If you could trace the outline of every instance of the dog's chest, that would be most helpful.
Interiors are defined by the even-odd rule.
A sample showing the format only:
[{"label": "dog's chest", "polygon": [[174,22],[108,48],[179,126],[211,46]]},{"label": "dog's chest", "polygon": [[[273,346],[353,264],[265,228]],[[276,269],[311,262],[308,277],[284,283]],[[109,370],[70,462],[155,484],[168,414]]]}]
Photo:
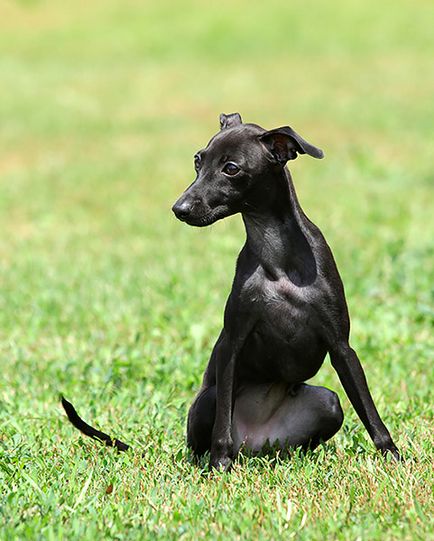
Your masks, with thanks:
[{"label": "dog's chest", "polygon": [[262,281],[261,286],[257,288],[254,295],[249,296],[250,307],[254,315],[255,323],[253,329],[246,342],[240,361],[240,375],[246,373],[251,378],[290,381],[288,382],[304,381],[316,373],[323,361],[325,354],[324,345],[317,331],[315,304],[316,291],[302,291],[291,283],[281,280],[279,281]]},{"label": "dog's chest", "polygon": [[250,305],[250,310],[254,312],[257,320],[264,323],[270,323],[277,329],[282,327],[286,335],[287,327],[302,326],[308,325],[315,312],[315,306],[318,300],[318,292],[316,288],[311,286],[304,287],[300,287],[296,285],[287,278],[282,278],[274,281],[270,280],[262,280],[256,283],[250,284],[246,283],[245,294],[243,297],[243,302]]}]

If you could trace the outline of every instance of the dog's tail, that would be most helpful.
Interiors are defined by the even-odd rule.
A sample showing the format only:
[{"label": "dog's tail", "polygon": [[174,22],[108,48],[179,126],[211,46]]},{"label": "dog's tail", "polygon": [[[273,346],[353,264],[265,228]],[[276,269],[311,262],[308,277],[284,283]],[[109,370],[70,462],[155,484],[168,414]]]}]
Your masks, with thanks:
[{"label": "dog's tail", "polygon": [[73,405],[62,396],[61,397],[61,402],[70,422],[80,431],[87,436],[105,443],[108,446],[115,447],[121,451],[125,451],[131,447],[118,439],[113,439],[108,435],[94,428],[86,423],[78,414]]}]

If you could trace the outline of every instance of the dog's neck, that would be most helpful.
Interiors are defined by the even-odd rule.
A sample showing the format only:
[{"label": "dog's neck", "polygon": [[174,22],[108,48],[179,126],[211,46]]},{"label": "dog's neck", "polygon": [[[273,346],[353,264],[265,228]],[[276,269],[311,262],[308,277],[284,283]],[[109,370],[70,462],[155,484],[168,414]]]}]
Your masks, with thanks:
[{"label": "dog's neck", "polygon": [[274,177],[271,182],[264,183],[264,189],[255,194],[253,202],[247,204],[242,213],[247,235],[246,248],[264,269],[267,275],[273,280],[288,278],[299,284],[309,282],[316,270],[314,257],[308,241],[301,225],[301,221],[306,219],[297,199],[294,187],[289,173],[284,171]]}]

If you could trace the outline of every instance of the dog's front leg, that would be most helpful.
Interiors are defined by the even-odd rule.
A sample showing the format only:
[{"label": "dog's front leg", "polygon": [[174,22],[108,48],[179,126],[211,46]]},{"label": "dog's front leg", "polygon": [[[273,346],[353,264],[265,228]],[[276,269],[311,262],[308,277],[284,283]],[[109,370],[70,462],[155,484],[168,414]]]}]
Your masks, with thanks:
[{"label": "dog's front leg", "polygon": [[230,467],[233,456],[232,425],[233,391],[234,383],[234,373],[236,358],[236,350],[231,348],[227,338],[219,350],[219,354],[216,360],[216,414],[214,426],[212,434],[210,464],[211,468],[226,470]]},{"label": "dog's front leg", "polygon": [[330,352],[331,361],[333,366],[336,370],[346,392],[357,413],[362,421],[373,441],[377,449],[384,453],[391,452],[395,459],[400,460],[400,455],[398,449],[394,443],[388,430],[381,419],[379,415],[369,390],[365,375],[362,367],[357,355],[347,342],[343,342],[334,347]]},{"label": "dog's front leg", "polygon": [[[232,323],[230,332],[224,330],[215,359],[216,381],[216,414],[211,441],[210,466],[217,469],[228,470],[234,457],[232,435],[232,415],[234,395],[234,377],[237,358],[253,325],[252,319],[248,315],[236,313],[232,318],[227,318]],[[226,317],[228,313],[233,313],[226,310]]]}]

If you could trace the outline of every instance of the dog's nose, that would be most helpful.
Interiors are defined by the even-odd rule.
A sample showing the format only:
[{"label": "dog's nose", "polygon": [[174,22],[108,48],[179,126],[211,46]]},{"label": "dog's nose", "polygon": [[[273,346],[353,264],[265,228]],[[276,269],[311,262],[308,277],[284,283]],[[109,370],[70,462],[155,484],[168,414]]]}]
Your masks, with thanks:
[{"label": "dog's nose", "polygon": [[191,204],[187,201],[182,201],[180,202],[178,201],[173,205],[172,210],[177,218],[181,220],[185,220],[189,215],[191,211]]}]

